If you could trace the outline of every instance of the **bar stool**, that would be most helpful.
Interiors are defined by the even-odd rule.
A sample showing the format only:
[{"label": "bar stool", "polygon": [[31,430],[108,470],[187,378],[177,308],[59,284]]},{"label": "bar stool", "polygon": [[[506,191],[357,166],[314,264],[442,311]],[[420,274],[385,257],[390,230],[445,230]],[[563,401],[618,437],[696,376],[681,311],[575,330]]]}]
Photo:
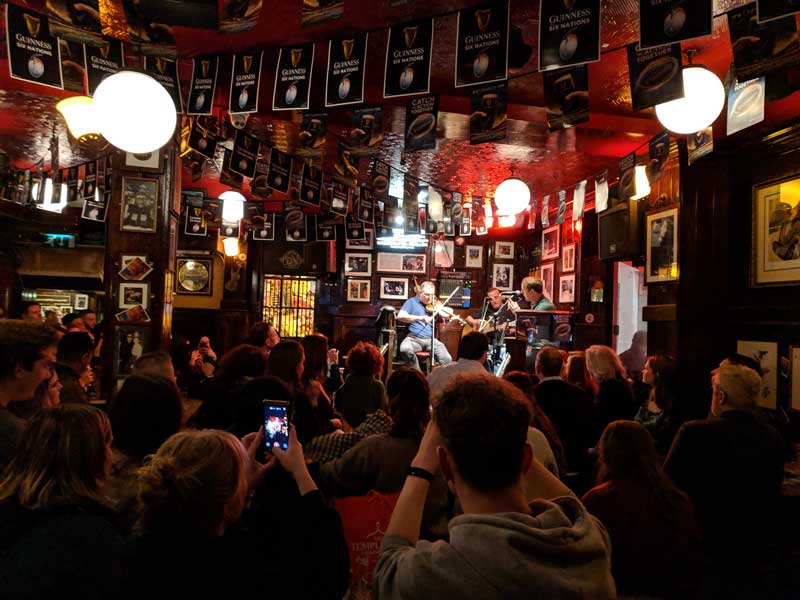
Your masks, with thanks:
[{"label": "bar stool", "polygon": [[420,369],[423,373],[427,373],[428,369],[428,363],[431,359],[431,352],[425,351],[417,351],[415,353]]}]

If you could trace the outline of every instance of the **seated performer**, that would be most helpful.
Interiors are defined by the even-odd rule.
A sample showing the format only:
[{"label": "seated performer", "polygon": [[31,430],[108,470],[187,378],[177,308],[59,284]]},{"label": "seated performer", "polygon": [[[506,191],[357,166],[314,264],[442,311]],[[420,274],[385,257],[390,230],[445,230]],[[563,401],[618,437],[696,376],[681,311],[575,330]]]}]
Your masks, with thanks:
[{"label": "seated performer", "polygon": [[[431,352],[432,328],[432,315],[428,313],[426,306],[432,305],[435,291],[435,287],[432,281],[424,281],[420,287],[418,295],[406,300],[397,316],[399,322],[408,324],[408,334],[400,345],[399,352],[406,364],[419,369],[419,363],[415,353],[419,351],[426,351]],[[433,349],[432,354],[441,365],[449,364],[452,360],[450,355],[444,344],[438,340],[433,339]]]},{"label": "seated performer", "polygon": [[494,287],[487,290],[486,300],[488,304],[485,309],[485,313],[483,307],[476,313],[474,317],[471,315],[466,317],[467,323],[473,327],[473,330],[488,334],[502,327],[507,323],[515,318],[513,313],[510,308],[510,303],[506,305],[499,289]]}]

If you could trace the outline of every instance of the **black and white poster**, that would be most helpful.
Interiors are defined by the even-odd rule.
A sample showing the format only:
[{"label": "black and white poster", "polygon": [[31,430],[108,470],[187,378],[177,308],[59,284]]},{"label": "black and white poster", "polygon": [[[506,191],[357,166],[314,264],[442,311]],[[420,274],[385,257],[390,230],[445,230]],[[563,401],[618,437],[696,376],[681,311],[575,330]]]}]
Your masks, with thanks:
[{"label": "black and white poster", "polygon": [[280,48],[276,70],[273,100],[273,110],[304,110],[309,108],[309,98],[314,56],[314,43],[302,44],[304,45]]},{"label": "black and white poster", "polygon": [[272,148],[270,156],[270,164],[267,182],[268,187],[283,193],[288,193],[292,161],[290,156],[276,148]]},{"label": "black and white poster", "polygon": [[326,79],[325,107],[329,107],[360,103],[364,101],[364,87],[368,33],[365,33],[329,41],[329,46]]},{"label": "black and white poster", "polygon": [[46,16],[21,8],[13,4],[6,4],[6,26],[5,33],[10,74],[12,78],[50,87],[63,89],[60,59],[60,51],[57,38],[50,34],[48,20]]},{"label": "black and white poster", "polygon": [[231,164],[233,152],[226,148],[224,148],[222,168],[220,171],[219,181],[224,184],[238,189],[242,189],[243,182],[243,178],[241,174],[236,172],[231,169]]},{"label": "black and white poster", "polygon": [[791,16],[758,24],[755,4],[748,4],[728,13],[728,25],[733,53],[736,79],[741,82],[757,78],[774,71],[781,70],[800,64],[800,45],[795,17]]},{"label": "black and white poster", "polygon": [[340,216],[345,216],[348,212],[351,188],[338,182],[334,181],[332,184],[331,195],[331,203],[330,207],[331,211]]},{"label": "black and white poster", "polygon": [[800,3],[796,0],[756,0],[758,20],[761,23],[798,13],[800,13]]},{"label": "black and white poster", "polygon": [[546,114],[549,130],[553,131],[589,121],[589,102],[588,69],[585,65],[543,73],[544,94],[546,105]]},{"label": "black and white poster", "polygon": [[407,176],[404,178],[403,209],[404,213],[403,228],[405,234],[420,234],[419,207],[418,195],[419,191],[418,182],[412,177]]},{"label": "black and white poster", "polygon": [[213,159],[215,155],[218,141],[211,127],[206,127],[208,121],[198,117],[193,118],[188,141],[188,146],[193,150],[210,159]]},{"label": "black and white poster", "polygon": [[550,223],[549,218],[549,212],[550,194],[543,195],[542,203],[540,219],[543,227],[549,227]]},{"label": "black and white poster", "polygon": [[275,213],[268,213],[263,215],[263,220],[260,221],[252,231],[252,239],[256,241],[275,241]]},{"label": "black and white poster", "polygon": [[759,78],[731,85],[728,91],[727,104],[727,135],[731,135],[756,124],[764,120],[765,114],[765,98],[766,82],[765,77]]},{"label": "black and white poster", "polygon": [[363,222],[359,219],[348,213],[345,218],[345,236],[347,240],[362,240],[365,236],[365,227]]},{"label": "black and white poster", "polygon": [[87,0],[80,2],[76,2],[69,0],[47,0],[45,4],[49,21],[49,32],[51,36],[80,43],[97,43],[101,40],[102,28],[100,10],[98,0]]},{"label": "black and white poster", "polygon": [[213,104],[217,82],[219,58],[215,56],[206,56],[193,59],[192,79],[190,83],[187,115],[212,115]]},{"label": "black and white poster", "polygon": [[400,24],[390,28],[387,44],[383,98],[399,96],[429,93],[430,87],[430,73],[433,32],[433,18]]},{"label": "black and white poster", "polygon": [[233,146],[233,152],[230,169],[246,178],[253,178],[255,175],[255,167],[258,156],[260,143],[255,137],[245,133],[243,130],[236,130]]},{"label": "black and white poster", "polygon": [[320,207],[323,172],[321,168],[313,164],[309,161],[305,161],[303,165],[299,199],[303,203],[318,207]]},{"label": "black and white poster", "polygon": [[378,153],[383,139],[383,109],[381,105],[369,105],[353,110],[352,127],[350,134],[345,143],[352,151],[354,156],[371,156]]},{"label": "black and white poster", "polygon": [[372,177],[372,188],[377,197],[382,197],[388,194],[391,174],[391,167],[386,163],[377,159],[373,162]]},{"label": "black and white poster", "polygon": [[84,164],[84,181],[82,197],[93,201],[97,187],[97,163],[93,161]]},{"label": "black and white poster", "polygon": [[670,148],[670,136],[668,131],[664,131],[650,140],[649,145],[649,159],[647,167],[647,173],[648,179],[651,184],[656,182],[661,179],[666,164],[669,156]]},{"label": "black and white poster", "polygon": [[633,110],[637,111],[680,98],[684,97],[681,48],[679,43],[641,50],[637,50],[637,44],[633,43],[627,47],[628,66]]},{"label": "black and white poster", "polygon": [[578,221],[583,218],[585,202],[585,195],[587,180],[583,180],[575,185],[573,193],[572,220],[574,222]]},{"label": "black and white poster", "polygon": [[457,43],[455,73],[455,88],[504,80],[507,78],[508,68],[509,0],[462,9],[458,15]]},{"label": "black and white poster", "polygon": [[[78,200],[79,166],[75,166],[68,168],[66,181],[67,183],[67,202],[71,203]],[[27,197],[25,199],[27,202]]]},{"label": "black and white poster", "polygon": [[220,225],[219,232],[219,238],[239,238],[240,234],[241,225],[241,221],[226,221],[222,220]]},{"label": "black and white poster", "polygon": [[670,44],[711,34],[713,22],[713,0],[640,0],[639,20],[640,24],[640,49],[648,48]]},{"label": "black and white poster", "polygon": [[258,103],[263,52],[233,54],[233,71],[231,75],[231,82],[229,98],[229,112],[234,113],[252,113],[258,111]]},{"label": "black and white poster", "polygon": [[336,241],[336,219],[335,215],[328,213],[321,213],[316,215],[316,237],[317,241]]},{"label": "black and white poster", "polygon": [[105,37],[99,46],[84,45],[84,66],[86,74],[88,90],[88,95],[93,96],[95,91],[103,79],[125,68],[123,42]]},{"label": "black and white poster", "polygon": [[539,24],[539,70],[543,71],[600,61],[600,0],[540,0]]},{"label": "black and white poster", "polygon": [[559,225],[563,223],[565,219],[566,215],[566,198],[567,192],[563,189],[558,191],[558,205],[556,218],[555,223]]},{"label": "black and white poster", "polygon": [[439,95],[433,94],[407,99],[405,122],[405,144],[404,148],[406,152],[436,148],[436,128],[438,116]]},{"label": "black and white poster", "polygon": [[608,182],[608,170],[606,169],[595,174],[595,212],[598,213],[604,211],[608,208],[609,191]]},{"label": "black and white poster", "polygon": [[504,140],[507,135],[507,81],[499,83],[476,87],[471,90],[470,105],[470,144],[478,144],[487,142]]},{"label": "black and white poster", "polygon": [[325,145],[328,123],[328,113],[311,113],[305,112],[303,115],[297,143],[297,155],[305,157],[317,157],[321,156],[321,148]]},{"label": "black and white poster", "polygon": [[176,112],[183,113],[183,105],[179,79],[177,61],[173,59],[160,56],[144,56],[144,70],[165,88],[172,98],[176,108]]},{"label": "black and white poster", "polygon": [[83,205],[81,217],[82,219],[105,223],[107,215],[107,201],[110,196],[106,194],[98,194],[90,199],[86,198]]},{"label": "black and white poster", "polygon": [[361,187],[358,203],[357,218],[361,221],[368,224],[374,224],[375,220],[375,202],[374,197],[371,191],[365,187]]},{"label": "black and white poster", "polygon": [[635,194],[635,177],[636,153],[632,152],[619,160],[619,200],[625,202]]}]

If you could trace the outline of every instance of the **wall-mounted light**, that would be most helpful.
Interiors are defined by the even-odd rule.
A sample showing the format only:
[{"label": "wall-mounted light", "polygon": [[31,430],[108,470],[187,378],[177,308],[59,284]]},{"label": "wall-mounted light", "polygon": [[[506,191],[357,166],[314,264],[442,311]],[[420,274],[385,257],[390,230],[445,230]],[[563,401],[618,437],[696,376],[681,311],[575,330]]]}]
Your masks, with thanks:
[{"label": "wall-mounted light", "polygon": [[238,256],[239,252],[239,241],[237,237],[227,237],[222,240],[223,242],[224,252],[226,256],[231,257]]},{"label": "wall-mounted light", "polygon": [[725,99],[725,92],[721,80],[713,73],[700,65],[689,65],[684,67],[682,73],[685,97],[657,105],[655,109],[659,122],[669,130],[678,134],[691,134],[704,129],[711,125],[721,113]]},{"label": "wall-mounted light", "polygon": [[223,201],[222,210],[222,220],[229,222],[238,222],[244,217],[244,204],[245,200],[244,196],[240,193],[232,190],[228,190],[219,195],[219,199]]},{"label": "wall-mounted light", "polygon": [[638,200],[649,195],[651,191],[651,187],[647,175],[646,166],[642,165],[635,165],[635,192],[631,199],[634,200]]},{"label": "wall-mounted light", "polygon": [[87,96],[76,96],[61,100],[56,104],[56,108],[62,115],[72,136],[80,142],[99,140],[100,136],[99,124],[95,107],[92,98]]}]

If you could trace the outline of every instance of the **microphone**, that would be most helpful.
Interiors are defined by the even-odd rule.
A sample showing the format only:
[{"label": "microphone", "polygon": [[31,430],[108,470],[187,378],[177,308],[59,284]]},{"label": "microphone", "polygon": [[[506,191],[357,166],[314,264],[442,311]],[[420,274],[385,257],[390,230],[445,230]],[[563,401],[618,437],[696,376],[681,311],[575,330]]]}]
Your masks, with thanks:
[{"label": "microphone", "polygon": [[519,290],[509,291],[501,292],[501,295],[511,300],[518,301],[524,298],[524,294]]}]

